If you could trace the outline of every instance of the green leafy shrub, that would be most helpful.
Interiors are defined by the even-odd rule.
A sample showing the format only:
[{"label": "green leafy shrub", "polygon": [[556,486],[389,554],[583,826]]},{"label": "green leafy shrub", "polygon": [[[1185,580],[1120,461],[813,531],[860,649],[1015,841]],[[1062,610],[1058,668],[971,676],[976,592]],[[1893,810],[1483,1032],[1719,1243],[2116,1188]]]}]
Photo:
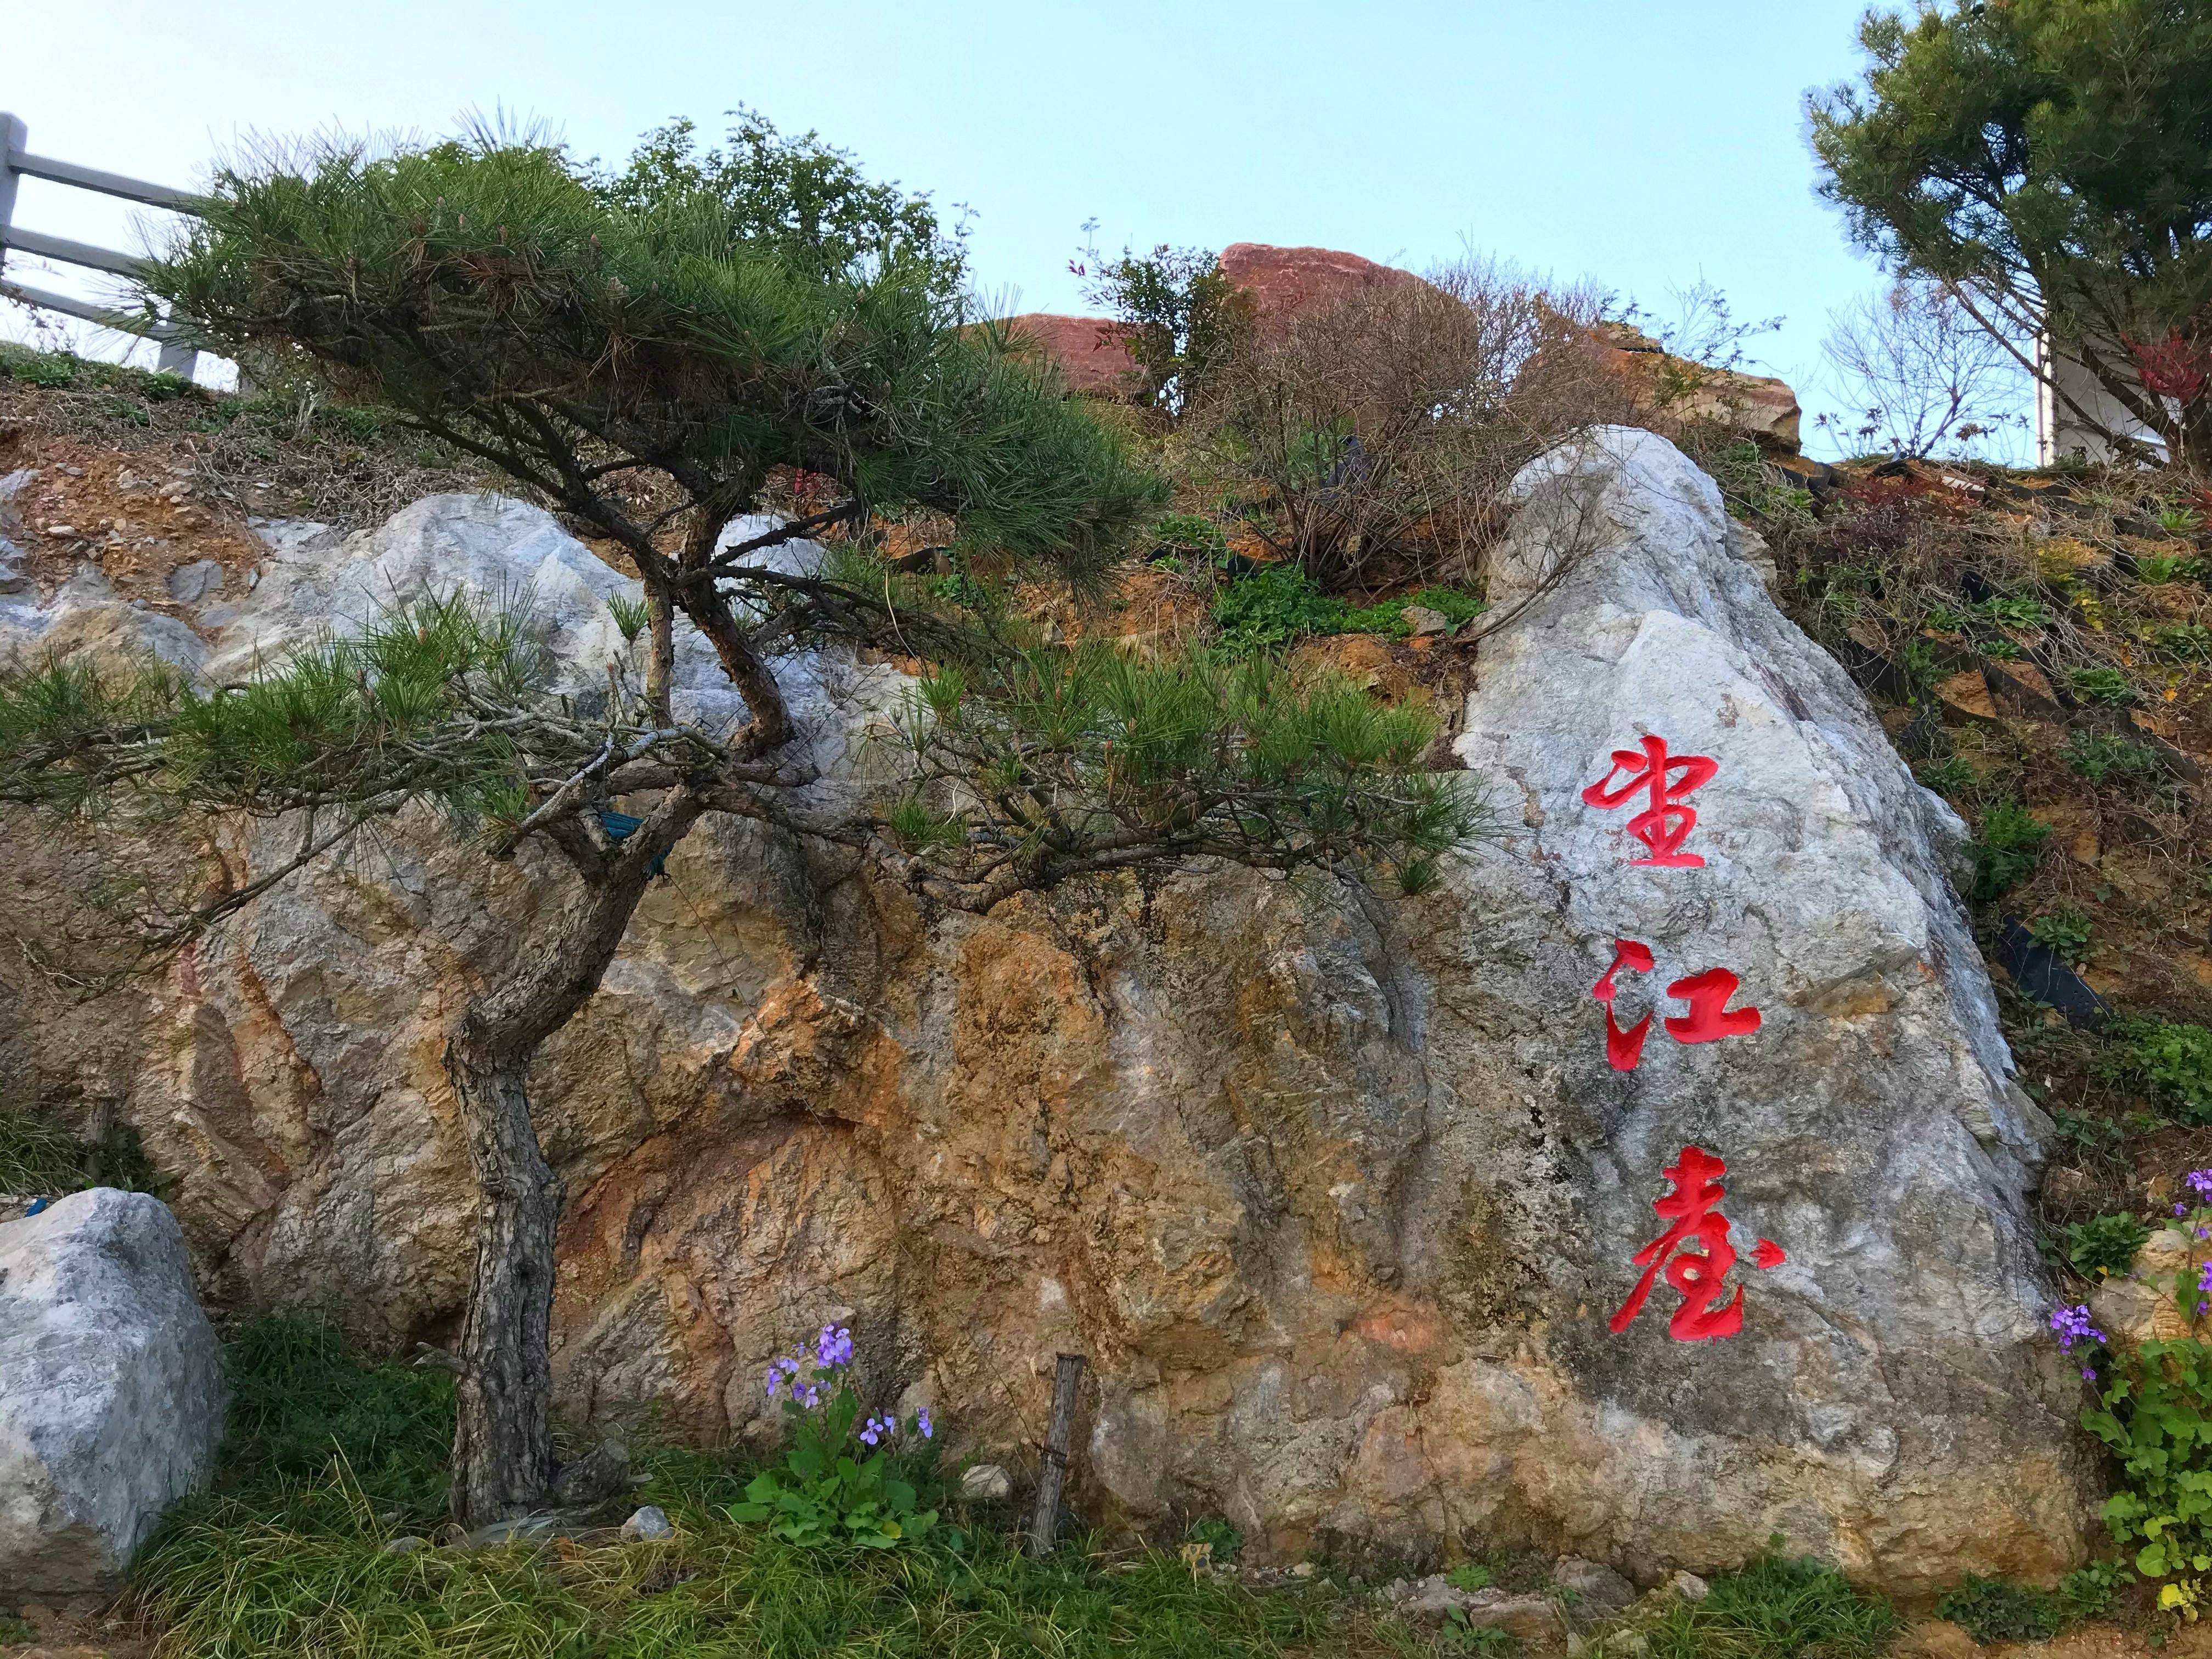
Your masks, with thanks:
[{"label": "green leafy shrub", "polygon": [[2133,1567],[2148,1578],[2170,1581],[2160,1589],[2161,1607],[2193,1607],[2199,1588],[2197,1576],[2212,1570],[2212,1346],[2185,1340],[2146,1340],[2134,1354],[2115,1352],[2108,1358],[2100,1407],[2084,1412],[2083,1425],[2110,1448],[2122,1466],[2121,1488],[2106,1503],[2103,1517],[2116,1543],[2135,1547]]},{"label": "green leafy shrub", "polygon": [[1224,533],[1213,521],[1197,514],[1170,512],[1160,516],[1152,526],[1151,536],[1155,546],[1206,562],[1220,562],[1225,556],[1227,549]]},{"label": "green leafy shrub", "polygon": [[2100,1561],[2070,1572],[2052,1589],[1971,1576],[1937,1601],[1938,1615],[1960,1626],[1982,1645],[2014,1641],[2047,1641],[2077,1623],[2106,1613],[2122,1585],[2133,1577],[2118,1563]]},{"label": "green leafy shrub", "polygon": [[2021,803],[2002,803],[1985,813],[1973,847],[1977,872],[1974,898],[1985,902],[2001,896],[2035,870],[2051,827],[2035,819]]},{"label": "green leafy shrub", "polygon": [[11,374],[15,380],[49,390],[66,389],[74,386],[78,377],[79,364],[75,358],[64,355],[47,355],[31,357],[14,363]]},{"label": "green leafy shrub", "polygon": [[1445,1575],[1446,1580],[1454,1589],[1470,1593],[1489,1588],[1492,1581],[1492,1573],[1486,1565],[1480,1562],[1463,1562],[1451,1568]]},{"label": "green leafy shrub", "polygon": [[878,1550],[925,1538],[937,1525],[938,1510],[923,1507],[918,1480],[934,1468],[927,1444],[934,1432],[927,1410],[905,1421],[872,1413],[861,1424],[861,1403],[849,1377],[853,1348],[849,1330],[824,1326],[812,1355],[803,1352],[772,1364],[765,1383],[770,1400],[780,1399],[793,1425],[793,1443],[781,1468],[766,1468],[745,1487],[745,1501],[728,1508],[732,1521],[763,1526],[781,1540],[805,1548],[844,1543]]},{"label": "green leafy shrub", "polygon": [[2075,732],[2059,747],[2058,757],[2065,765],[2091,783],[2142,784],[2156,778],[2164,769],[2156,751],[2142,743],[2112,732]]},{"label": "green leafy shrub", "polygon": [[1208,1547],[1210,1560],[1217,1564],[1232,1563],[1241,1552],[1245,1538],[1242,1531],[1224,1519],[1218,1516],[1204,1516],[1194,1522],[1185,1532],[1186,1541]]},{"label": "green leafy shrub", "polygon": [[2137,576],[2144,584],[2157,585],[2188,579],[2195,575],[2198,568],[2197,560],[2185,556],[2137,555],[2135,562]]},{"label": "green leafy shrub", "polygon": [[2185,1121],[2193,1124],[2212,1122],[2212,1031],[2201,1025],[2160,1024],[2148,1027],[2136,1038],[2136,1051],[2150,1079],[2174,1097],[2185,1109]]},{"label": "green leafy shrub", "polygon": [[2078,966],[2087,959],[2094,933],[2094,923],[2087,912],[2071,903],[2059,902],[2049,907],[2028,921],[2027,931],[2039,941],[2071,965]]},{"label": "green leafy shrub", "polygon": [[2040,629],[2050,622],[2049,610],[2040,600],[2032,596],[1997,594],[1983,602],[1982,608],[1991,619],[2002,626],[2026,629]]},{"label": "green leafy shrub", "polygon": [[2183,664],[2212,660],[2212,629],[2197,623],[2155,624],[2146,631],[2145,641],[2154,653],[2164,659]]},{"label": "green leafy shrub", "polygon": [[1343,633],[1365,633],[1404,637],[1412,630],[1404,613],[1415,605],[1437,611],[1454,629],[1488,609],[1483,596],[1467,589],[1446,586],[1422,587],[1409,594],[1365,607],[1344,607],[1333,627],[1320,631]]},{"label": "green leafy shrub", "polygon": [[1281,647],[1313,635],[1337,631],[1346,607],[1325,594],[1303,570],[1286,563],[1268,566],[1224,587],[1213,604],[1212,615],[1224,650],[1236,657]]},{"label": "green leafy shrub", "polygon": [[1937,1614],[1961,1626],[1982,1645],[2009,1641],[2044,1641],[2058,1634],[2065,1621],[2055,1595],[2050,1591],[1999,1579],[1986,1579],[1970,1575],[1960,1585],[1944,1595],[1937,1602]]},{"label": "green leafy shrub", "polygon": [[2077,1273],[2090,1279],[2127,1271],[2150,1231],[2132,1214],[2105,1214],[2087,1221],[2072,1224],[2066,1229],[2063,1252],[2067,1261]]},{"label": "green leafy shrub", "polygon": [[2109,666],[2099,665],[2073,670],[2068,677],[2075,695],[2087,702],[2112,706],[2122,706],[2136,702],[2137,696],[2134,684],[2124,671]]}]

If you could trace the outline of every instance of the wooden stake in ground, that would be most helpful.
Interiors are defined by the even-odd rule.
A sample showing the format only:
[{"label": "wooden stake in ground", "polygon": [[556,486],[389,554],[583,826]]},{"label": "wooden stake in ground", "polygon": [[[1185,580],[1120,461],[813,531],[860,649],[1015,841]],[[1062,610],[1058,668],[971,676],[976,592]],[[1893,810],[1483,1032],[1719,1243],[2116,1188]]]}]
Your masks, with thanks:
[{"label": "wooden stake in ground", "polygon": [[1030,1528],[1030,1547],[1032,1556],[1041,1558],[1050,1553],[1056,1541],[1061,1489],[1067,1462],[1084,1358],[1080,1354],[1061,1353],[1057,1358],[1052,1412]]}]

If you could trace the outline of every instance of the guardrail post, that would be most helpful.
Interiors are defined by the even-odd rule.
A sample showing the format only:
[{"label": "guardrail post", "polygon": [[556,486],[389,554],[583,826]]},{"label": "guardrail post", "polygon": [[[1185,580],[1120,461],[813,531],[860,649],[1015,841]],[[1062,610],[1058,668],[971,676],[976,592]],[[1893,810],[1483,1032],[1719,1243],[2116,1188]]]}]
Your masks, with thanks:
[{"label": "guardrail post", "polygon": [[27,124],[11,113],[0,111],[0,267],[4,267],[6,253],[5,233],[10,228],[17,192],[19,176],[14,166],[14,156],[27,149]]}]

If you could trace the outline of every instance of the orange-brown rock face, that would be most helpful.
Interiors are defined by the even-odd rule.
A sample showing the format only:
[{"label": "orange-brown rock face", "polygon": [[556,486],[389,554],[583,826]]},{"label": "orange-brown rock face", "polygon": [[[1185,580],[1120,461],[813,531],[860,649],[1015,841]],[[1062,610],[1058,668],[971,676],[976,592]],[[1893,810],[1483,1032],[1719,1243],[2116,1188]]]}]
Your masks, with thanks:
[{"label": "orange-brown rock face", "polygon": [[1030,348],[1059,367],[1071,391],[1079,395],[1119,399],[1133,395],[1137,369],[1124,339],[1125,326],[1112,319],[1034,312],[1007,319],[1003,325],[1012,339]]},{"label": "orange-brown rock face", "polygon": [[1793,455],[1801,447],[1802,409],[1791,386],[1778,378],[1708,368],[1668,355],[1657,343],[1632,328],[1616,324],[1600,326],[1598,335],[1609,346],[1612,366],[1653,408],[1653,428],[1673,434],[1692,422],[1713,422],[1752,439],[1770,451]]},{"label": "orange-brown rock face", "polygon": [[1285,319],[1364,289],[1418,287],[1422,279],[1407,271],[1379,264],[1352,253],[1316,247],[1288,247],[1237,242],[1222,250],[1218,267],[1232,283],[1253,295],[1261,319]]}]

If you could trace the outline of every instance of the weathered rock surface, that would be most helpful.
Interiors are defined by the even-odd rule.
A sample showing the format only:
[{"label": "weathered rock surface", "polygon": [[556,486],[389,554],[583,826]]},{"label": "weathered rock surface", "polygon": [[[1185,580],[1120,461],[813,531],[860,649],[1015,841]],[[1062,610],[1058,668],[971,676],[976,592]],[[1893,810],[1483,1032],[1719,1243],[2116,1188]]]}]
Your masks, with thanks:
[{"label": "weathered rock surface", "polygon": [[[699,1435],[773,1433],[760,1370],[827,1318],[854,1327],[865,1373],[905,1411],[927,1403],[967,1449],[1012,1451],[1041,1437],[1055,1352],[1091,1358],[1077,1502],[1143,1524],[1199,1510],[1224,1514],[1264,1553],[1318,1545],[1419,1553],[1463,1540],[1534,1543],[1649,1575],[1738,1561],[1776,1533],[1905,1591],[1977,1571],[2040,1576],[2078,1558],[2088,1473],[2072,1431],[2080,1381],[2041,1334],[2045,1301],[2021,1200],[2045,1125],[2012,1083],[1984,974],[1947,880],[1960,826],[1911,779],[1848,678],[1778,613],[1708,481],[1661,439],[1623,432],[1534,470],[1492,592],[1529,606],[1485,646],[1459,750],[1492,789],[1500,835],[1427,898],[1385,905],[1330,886],[1218,870],[1017,902],[988,919],[933,916],[844,855],[745,824],[714,822],[678,847],[597,997],[544,1052],[532,1081],[549,1152],[568,1182],[555,1335],[563,1407],[614,1429],[649,1404]],[[166,1172],[210,1282],[237,1302],[325,1310],[378,1340],[450,1337],[465,1288],[473,1198],[439,1057],[446,1027],[563,878],[549,860],[487,868],[427,818],[272,895],[204,940],[129,1017],[45,1005],[14,1040],[51,1098],[102,1081]],[[367,571],[381,592],[532,580],[579,684],[598,673],[620,576],[519,504],[441,496],[352,543],[283,530],[258,584],[217,627],[217,660],[282,641]],[[1670,1341],[1671,1287],[1615,1335],[1669,1163],[1691,1142],[1723,1158],[1746,1310],[1741,1335]],[[1625,820],[1580,795],[1646,732],[1719,763],[1686,844],[1702,868],[1632,868]],[[1620,977],[1626,1024],[1683,974],[1729,967],[1758,1031],[1690,1045],[1655,1027],[1633,1072],[1610,1067],[1595,981],[1625,937],[1650,946],[1654,971]],[[805,664],[813,738],[859,768],[890,671]],[[1596,544],[1551,591],[1536,579],[1579,524]],[[280,825],[225,843],[234,865],[289,848]],[[1761,1236],[1788,1253],[1767,1271],[1747,1260]]]},{"label": "weathered rock surface", "polygon": [[1002,325],[1012,340],[1034,350],[1060,367],[1069,389],[1079,395],[1119,400],[1130,396],[1135,386],[1137,366],[1125,340],[1125,325],[1111,319],[1032,312],[1007,318]]},{"label": "weathered rock surface", "polygon": [[1291,247],[1237,242],[1221,251],[1218,269],[1235,286],[1251,295],[1263,326],[1269,319],[1280,320],[1365,289],[1421,287],[1423,279],[1410,272],[1345,252],[1310,246]]},{"label": "weathered rock surface", "polygon": [[1630,326],[1618,323],[1601,325],[1596,333],[1610,351],[1615,370],[1648,392],[1666,384],[1674,394],[1663,414],[1668,431],[1696,420],[1715,422],[1758,442],[1771,452],[1793,455],[1801,447],[1802,410],[1795,392],[1783,379],[1698,365],[1668,355],[1658,343]]},{"label": "weathered rock surface", "polygon": [[0,1224],[0,1607],[98,1599],[118,1589],[125,1569],[170,1504],[210,1479],[223,1429],[225,1391],[218,1340],[196,1297],[184,1236],[165,1206],[146,1195],[100,1188],[68,1195],[33,1217]]}]

